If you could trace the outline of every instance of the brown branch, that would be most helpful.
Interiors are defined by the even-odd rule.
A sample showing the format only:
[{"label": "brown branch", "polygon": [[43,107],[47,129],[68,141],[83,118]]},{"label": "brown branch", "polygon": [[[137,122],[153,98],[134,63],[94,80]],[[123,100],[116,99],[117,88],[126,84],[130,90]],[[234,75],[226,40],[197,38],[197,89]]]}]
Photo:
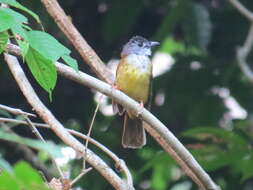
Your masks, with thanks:
[{"label": "brown branch", "polygon": [[[29,118],[30,117],[25,116],[25,119],[28,125],[31,129],[33,133],[34,133],[36,137],[44,143],[46,143],[46,141],[40,133],[32,122]],[[56,168],[60,175],[61,179],[64,179],[64,177],[63,173],[61,169],[54,158],[52,156],[51,159]]]},{"label": "brown branch", "polygon": [[[220,188],[216,185],[205,171],[201,167],[194,158],[189,152],[173,134],[169,131],[167,127],[163,124],[154,116],[150,112],[145,109],[139,115],[151,126],[145,125],[146,129],[157,141],[177,162],[184,170],[189,177],[191,177],[194,182],[204,189],[213,190],[219,190]],[[116,101],[121,103],[125,107],[134,111],[139,112],[139,104],[120,91],[114,89],[109,85],[99,80],[84,73],[79,71],[78,73],[71,68],[56,61],[55,65],[59,74],[67,78],[76,82],[94,89],[112,98]],[[11,52],[11,49],[7,49]]]},{"label": "brown branch", "polygon": [[[144,125],[146,129],[157,141],[178,163],[193,180],[197,184],[201,187],[205,189],[218,190],[219,188],[211,179],[208,175],[201,167],[194,158],[189,152],[173,134],[169,131],[167,127],[163,124],[154,116],[147,110],[143,109],[139,116],[150,125]],[[94,89],[112,98],[117,102],[119,102],[125,107],[139,113],[139,103],[133,100],[123,93],[113,88],[109,85],[97,79],[86,74],[81,72],[77,73],[71,68],[67,66],[60,63],[56,62],[56,67],[59,74],[76,82]]]},{"label": "brown branch", "polygon": [[50,127],[63,142],[70,146],[78,152],[79,152],[84,156],[88,163],[94,167],[100,174],[106,178],[108,182],[112,184],[115,189],[123,189],[121,190],[130,189],[134,189],[131,187],[122,180],[106,163],[90,150],[88,149],[85,155],[85,147],[66,130],[62,125],[39,99],[25,75],[16,57],[5,53],[4,57],[14,77],[22,92],[26,98],[29,103],[37,113],[44,121],[46,123],[50,125]]},{"label": "brown branch", "polygon": [[94,51],[88,44],[75,27],[58,3],[57,0],[41,0],[48,12],[52,17],[56,23],[70,41],[79,53],[85,62],[89,65],[99,78],[111,84],[113,83],[113,76],[111,72],[102,61]]}]

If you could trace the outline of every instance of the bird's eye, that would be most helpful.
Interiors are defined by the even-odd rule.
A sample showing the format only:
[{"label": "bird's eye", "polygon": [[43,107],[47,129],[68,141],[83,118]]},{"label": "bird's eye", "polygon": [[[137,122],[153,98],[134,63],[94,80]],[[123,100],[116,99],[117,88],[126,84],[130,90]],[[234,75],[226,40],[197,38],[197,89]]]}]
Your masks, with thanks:
[{"label": "bird's eye", "polygon": [[139,42],[138,45],[139,47],[143,47],[144,43],[143,45],[143,42]]}]

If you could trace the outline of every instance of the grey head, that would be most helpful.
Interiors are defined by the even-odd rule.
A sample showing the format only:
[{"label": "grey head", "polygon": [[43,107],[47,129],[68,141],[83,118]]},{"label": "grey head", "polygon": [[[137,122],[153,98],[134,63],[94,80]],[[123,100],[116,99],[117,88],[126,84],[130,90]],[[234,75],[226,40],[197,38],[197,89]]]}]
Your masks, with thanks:
[{"label": "grey head", "polygon": [[121,53],[122,58],[124,56],[126,56],[132,54],[148,56],[152,55],[151,54],[151,48],[154,46],[159,45],[159,42],[151,41],[148,40],[140,36],[135,36],[131,38],[127,44],[125,44]]}]

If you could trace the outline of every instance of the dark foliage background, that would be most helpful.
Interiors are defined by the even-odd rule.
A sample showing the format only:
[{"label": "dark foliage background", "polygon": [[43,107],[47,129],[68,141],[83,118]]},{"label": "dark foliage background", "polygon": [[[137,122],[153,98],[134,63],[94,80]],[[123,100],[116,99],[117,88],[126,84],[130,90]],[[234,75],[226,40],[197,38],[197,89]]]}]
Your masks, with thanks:
[{"label": "dark foliage background", "polygon": [[[253,189],[253,182],[252,119],[253,105],[252,101],[253,89],[251,84],[241,72],[236,62],[235,53],[236,47],[243,44],[249,28],[249,22],[235,10],[227,1],[212,0],[185,0],[138,0],[119,1],[115,0],[94,0],[92,1],[60,1],[62,6],[87,41],[106,63],[113,58],[118,58],[123,44],[134,35],[140,35],[160,42],[161,46],[154,51],[172,55],[175,62],[171,69],[154,79],[154,91],[152,112],[189,148],[215,181],[224,189],[234,190],[241,189]],[[148,143],[142,150],[128,150],[122,148],[121,141],[122,119],[116,116],[106,116],[98,112],[91,136],[108,147],[127,163],[133,174],[137,189],[180,189],[184,190],[197,188],[178,168],[175,164],[149,136]],[[47,94],[38,85],[27,70],[31,81],[38,94],[60,121],[67,127],[86,133],[96,105],[93,92],[87,88],[76,84],[61,77],[58,78],[57,86],[53,93],[53,102],[49,102]],[[26,110],[31,110],[21,93],[1,57],[0,62],[0,103]],[[56,38],[68,47],[72,47],[49,16],[39,1],[19,1],[38,14],[42,20],[45,29]],[[111,189],[112,187],[94,170],[82,179],[78,185],[85,189]],[[14,145],[1,141],[0,151],[5,159],[12,163],[24,159],[22,154],[16,150]],[[232,117],[225,103],[229,98],[233,98],[244,110],[245,117]],[[79,66],[81,70],[92,75],[95,75],[86,64],[82,62],[74,49],[72,56],[79,60]],[[71,175],[76,176],[80,171],[81,161],[72,161],[71,166]],[[23,126],[15,130],[24,136],[33,137],[32,132]],[[40,130],[45,137],[58,143],[57,138],[47,130]],[[253,2],[243,0],[244,5],[251,10],[253,9]],[[164,101],[159,106],[156,101],[158,94],[164,96]],[[90,147],[102,157],[108,160],[101,152],[91,145]],[[251,54],[248,60],[249,65],[253,60]],[[46,166],[50,167],[50,161],[45,161]],[[11,145],[13,152],[8,150]]]}]

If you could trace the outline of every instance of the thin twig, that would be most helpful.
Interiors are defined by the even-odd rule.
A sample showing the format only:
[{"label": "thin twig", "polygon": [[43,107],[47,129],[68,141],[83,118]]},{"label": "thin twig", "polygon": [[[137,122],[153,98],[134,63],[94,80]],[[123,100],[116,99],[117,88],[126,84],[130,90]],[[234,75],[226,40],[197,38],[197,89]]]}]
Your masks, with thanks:
[{"label": "thin twig", "polygon": [[[89,142],[88,138],[90,137],[92,129],[95,119],[96,116],[100,105],[100,101],[99,101],[94,112],[91,123],[89,127],[89,129],[87,135],[88,139],[87,137],[85,145],[87,151],[88,146],[88,142]],[[84,158],[83,165],[83,169],[87,168],[86,167],[85,165],[86,165],[85,159]],[[100,99],[101,101],[101,98]]]},{"label": "thin twig", "polygon": [[249,20],[252,22],[253,22],[253,13],[250,11],[243,5],[237,0],[228,0],[237,10]]},{"label": "thin twig", "polygon": [[62,31],[70,41],[79,53],[85,62],[89,65],[99,78],[107,82],[112,84],[113,82],[113,77],[112,73],[106,66],[89,45],[81,35],[70,20],[68,16],[65,13],[56,0],[41,0],[48,12]]},{"label": "thin twig", "polygon": [[[16,81],[27,100],[31,105],[37,113],[44,121],[46,123],[50,125],[50,127],[63,142],[70,146],[78,152],[85,156],[85,147],[66,130],[63,126],[54,116],[41,101],[38,97],[25,75],[16,57],[10,55],[5,53],[4,57]],[[123,190],[128,189],[134,189],[126,183],[100,158],[89,149],[87,151],[87,155],[85,159],[102,175],[107,179],[107,181],[111,183],[114,188]]]},{"label": "thin twig", "polygon": [[[35,126],[29,118],[29,117],[26,116],[25,119],[28,125],[31,129],[32,131],[37,137],[39,139],[43,142],[46,143],[46,141],[45,140]],[[52,162],[53,162],[56,167],[56,168],[60,175],[61,179],[64,179],[65,178],[61,169],[54,158],[52,156],[51,158]]]},{"label": "thin twig", "polygon": [[91,170],[93,169],[91,167],[83,170],[82,171],[75,179],[71,181],[70,185],[71,187],[80,179]]},{"label": "thin twig", "polygon": [[253,22],[250,27],[250,29],[248,33],[247,37],[243,46],[237,48],[237,58],[238,64],[241,70],[251,83],[253,83],[253,73],[251,69],[248,65],[246,61],[248,55],[252,48],[253,42]]},{"label": "thin twig", "polygon": [[[1,123],[7,122],[19,124],[23,124],[28,125],[26,121],[16,119],[6,118],[0,117],[0,123],[3,122]],[[49,125],[41,123],[37,123],[33,122],[33,126],[34,125],[37,127],[43,127],[50,128]]]},{"label": "thin twig", "polygon": [[36,115],[31,113],[25,112],[20,109],[13,108],[5,105],[0,104],[0,109],[3,110],[4,110],[11,113],[15,115],[24,115],[29,116],[36,117]]},{"label": "thin twig", "polygon": [[245,41],[243,45],[243,46],[237,48],[236,55],[237,60],[239,67],[244,75],[245,75],[250,82],[253,83],[253,73],[252,69],[248,66],[247,59],[248,55],[252,49],[253,41],[253,12],[250,11],[237,0],[228,0],[236,9],[250,21],[251,25]]},{"label": "thin twig", "polygon": [[[115,167],[120,171],[121,171],[125,174],[127,182],[131,186],[133,186],[133,180],[130,172],[127,167],[123,159],[118,158],[116,154],[115,154],[107,148],[107,147],[100,143],[90,137],[88,137],[85,135],[81,133],[71,129],[66,129],[68,132],[76,136],[85,140],[87,140],[109,156],[115,163]],[[20,124],[28,125],[27,122],[21,120],[5,118],[0,117],[0,123],[3,122],[8,122]],[[34,125],[37,127],[50,128],[50,126],[48,124],[36,123],[33,122],[33,126]]]}]

